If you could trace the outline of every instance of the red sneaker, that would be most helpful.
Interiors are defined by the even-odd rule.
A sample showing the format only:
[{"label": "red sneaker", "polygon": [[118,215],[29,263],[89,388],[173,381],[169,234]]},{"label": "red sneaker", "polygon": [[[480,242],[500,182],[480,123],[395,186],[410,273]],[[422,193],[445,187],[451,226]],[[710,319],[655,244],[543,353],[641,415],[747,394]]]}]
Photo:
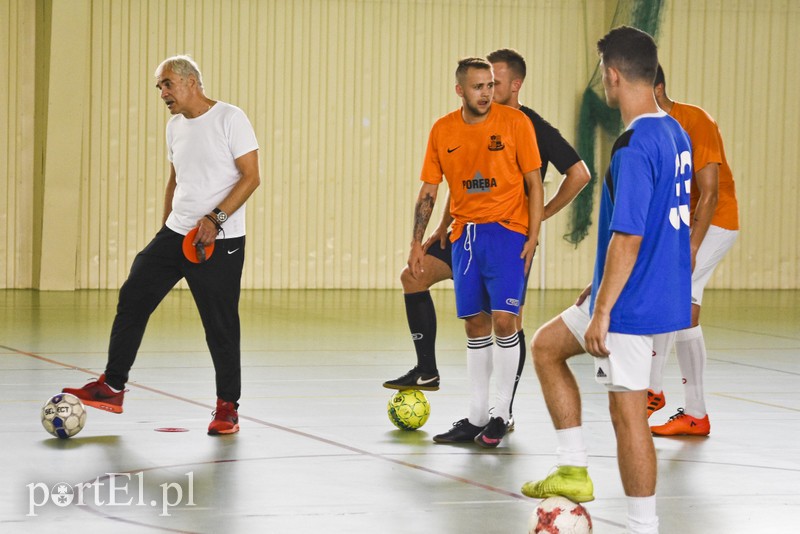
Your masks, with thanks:
[{"label": "red sneaker", "polygon": [[81,388],[63,388],[61,392],[71,394],[77,397],[86,405],[118,414],[123,413],[123,406],[124,394],[127,390],[116,392],[109,387],[105,381],[105,374],[103,374],[96,380],[92,380]]},{"label": "red sneaker", "polygon": [[657,426],[651,426],[650,428],[653,435],[660,436],[688,435],[697,436],[708,436],[710,433],[710,423],[708,415],[701,419],[696,418],[685,413],[683,408],[678,408],[678,412],[669,419],[665,424]]},{"label": "red sneaker", "polygon": [[665,406],[665,397],[662,391],[657,394],[652,390],[648,388],[647,393],[647,415],[649,419],[652,414],[657,411],[661,409]]},{"label": "red sneaker", "polygon": [[239,431],[237,405],[233,402],[228,402],[221,399],[217,399],[216,409],[212,414],[214,416],[208,428],[208,435],[232,434]]}]

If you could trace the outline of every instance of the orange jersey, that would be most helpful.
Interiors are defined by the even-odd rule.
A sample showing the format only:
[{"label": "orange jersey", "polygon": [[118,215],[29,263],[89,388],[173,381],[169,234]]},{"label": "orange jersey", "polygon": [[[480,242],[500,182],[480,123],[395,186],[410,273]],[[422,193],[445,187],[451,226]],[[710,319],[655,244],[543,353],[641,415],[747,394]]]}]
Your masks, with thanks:
[{"label": "orange jersey", "polygon": [[[711,116],[702,109],[696,106],[675,102],[669,114],[677,120],[688,134],[691,140],[693,155],[693,168],[695,172],[710,163],[719,163],[719,194],[716,208],[711,224],[729,230],[739,230],[738,206],[733,175],[726,159],[722,138],[717,124]],[[693,216],[699,197],[699,192],[693,179],[692,184],[690,209]]]},{"label": "orange jersey", "polygon": [[521,111],[500,104],[492,104],[487,118],[479,124],[466,124],[462,118],[460,109],[438,119],[431,130],[420,180],[433,184],[440,184],[444,175],[449,185],[451,200],[450,210],[454,219],[451,241],[458,240],[466,223],[482,223],[497,222],[511,230],[527,235],[529,214],[523,175],[542,167],[532,123]]}]

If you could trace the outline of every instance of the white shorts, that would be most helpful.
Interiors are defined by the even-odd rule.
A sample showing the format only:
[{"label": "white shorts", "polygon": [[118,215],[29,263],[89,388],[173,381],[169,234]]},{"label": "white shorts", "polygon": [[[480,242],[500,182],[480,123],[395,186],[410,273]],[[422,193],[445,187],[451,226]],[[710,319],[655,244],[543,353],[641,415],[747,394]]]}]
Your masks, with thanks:
[{"label": "white shorts", "polygon": [[[609,391],[637,391],[647,389],[649,385],[652,359],[653,341],[653,335],[634,335],[608,332],[606,339],[606,346],[611,353],[609,357],[593,357],[595,369],[595,380],[599,383],[605,385]],[[588,297],[580,306],[574,305],[563,312],[560,316],[570,331],[585,350],[585,333],[590,320],[589,309],[590,303]]]},{"label": "white shorts", "polygon": [[692,303],[699,306],[701,305],[704,289],[715,269],[735,242],[738,236],[738,231],[724,229],[717,226],[711,225],[701,244],[696,256],[695,268],[692,274]]}]

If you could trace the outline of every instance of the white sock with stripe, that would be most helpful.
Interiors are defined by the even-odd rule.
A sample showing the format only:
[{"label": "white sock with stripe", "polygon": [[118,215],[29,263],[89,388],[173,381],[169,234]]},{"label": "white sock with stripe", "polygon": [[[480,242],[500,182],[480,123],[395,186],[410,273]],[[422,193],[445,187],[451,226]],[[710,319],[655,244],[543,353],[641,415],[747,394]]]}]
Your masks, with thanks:
[{"label": "white sock with stripe", "polygon": [[490,383],[493,367],[493,344],[491,336],[476,338],[467,338],[467,371],[469,380],[470,394],[469,422],[474,425],[484,427],[489,421],[489,395]]},{"label": "white sock with stripe", "polygon": [[676,337],[676,332],[653,335],[653,351],[650,374],[650,381],[649,388],[657,394],[663,392],[663,374],[665,365],[674,345]]},{"label": "white sock with stripe", "polygon": [[519,365],[519,337],[517,331],[508,337],[496,337],[493,352],[494,365],[496,377],[496,397],[493,416],[502,418],[507,424],[510,416],[510,405],[513,395],[517,369]]},{"label": "white sock with stripe", "polygon": [[681,372],[684,380],[685,400],[685,413],[697,418],[704,418],[707,414],[704,396],[703,376],[707,358],[707,354],[703,334],[700,325],[678,332],[676,343],[676,352]]}]

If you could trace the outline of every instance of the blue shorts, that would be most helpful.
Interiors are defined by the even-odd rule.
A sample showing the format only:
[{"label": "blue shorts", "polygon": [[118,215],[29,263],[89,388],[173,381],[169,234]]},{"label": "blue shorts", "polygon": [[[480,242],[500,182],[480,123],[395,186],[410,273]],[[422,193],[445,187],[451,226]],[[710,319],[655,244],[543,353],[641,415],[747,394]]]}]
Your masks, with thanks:
[{"label": "blue shorts", "polygon": [[525,286],[524,259],[520,258],[526,240],[526,236],[508,229],[497,223],[467,225],[462,234],[452,247],[453,270],[457,312],[458,317],[463,318],[476,315],[481,312],[503,311],[518,315]]},{"label": "blue shorts", "polygon": [[[434,243],[427,249],[426,254],[430,255],[445,263],[451,271],[453,271],[452,244],[449,239],[450,235],[450,232],[448,232],[444,250],[441,248],[440,243]],[[531,270],[529,270],[525,277],[523,292],[520,301],[520,306],[524,305],[526,297],[529,275],[530,277]]]}]

